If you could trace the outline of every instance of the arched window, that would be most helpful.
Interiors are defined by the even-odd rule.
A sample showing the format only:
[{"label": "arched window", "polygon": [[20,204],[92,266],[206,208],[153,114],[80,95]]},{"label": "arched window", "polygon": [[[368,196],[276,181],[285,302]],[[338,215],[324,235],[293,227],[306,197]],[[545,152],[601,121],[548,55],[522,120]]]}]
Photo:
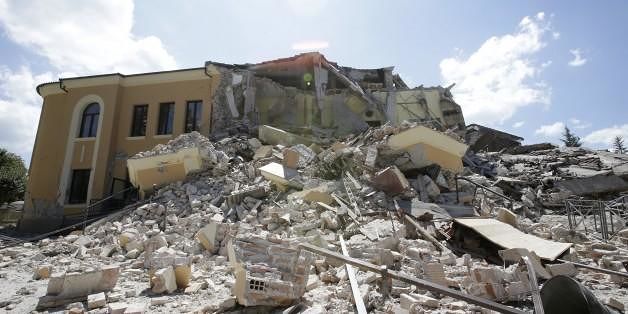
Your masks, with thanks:
[{"label": "arched window", "polygon": [[98,103],[91,103],[84,109],[81,122],[81,126],[79,132],[79,137],[83,138],[86,137],[95,137],[97,133],[99,116],[100,111],[100,107]]}]

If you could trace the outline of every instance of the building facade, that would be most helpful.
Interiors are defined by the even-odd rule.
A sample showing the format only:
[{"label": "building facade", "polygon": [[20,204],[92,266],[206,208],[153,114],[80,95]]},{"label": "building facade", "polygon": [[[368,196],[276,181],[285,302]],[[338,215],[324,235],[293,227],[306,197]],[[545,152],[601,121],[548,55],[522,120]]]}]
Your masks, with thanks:
[{"label": "building facade", "polygon": [[148,150],[159,144],[164,143],[182,133],[194,130],[208,134],[212,100],[218,77],[212,77],[201,68],[133,75],[113,74],[65,79],[40,85],[37,90],[43,99],[43,104],[29,171],[29,180],[26,194],[22,227],[37,226],[41,223],[58,226],[66,215],[82,211],[89,204],[124,188],[124,184],[127,180],[126,158],[142,151]]}]

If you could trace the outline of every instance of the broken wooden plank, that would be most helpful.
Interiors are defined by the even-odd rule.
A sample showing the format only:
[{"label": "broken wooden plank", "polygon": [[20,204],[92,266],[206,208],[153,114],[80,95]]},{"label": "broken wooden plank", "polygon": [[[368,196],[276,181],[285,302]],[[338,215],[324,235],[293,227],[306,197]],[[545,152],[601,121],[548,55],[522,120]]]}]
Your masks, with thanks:
[{"label": "broken wooden plank", "polygon": [[[359,288],[353,267],[353,266],[347,263],[346,265],[345,263],[347,275],[349,279],[353,295],[354,303],[356,307],[358,314],[365,314],[367,313]],[[343,235],[339,235],[339,239],[343,255],[350,257],[347,250],[346,245],[342,236]]]},{"label": "broken wooden plank", "polygon": [[354,258],[345,256],[333,251],[327,250],[308,243],[301,243],[298,248],[323,256],[336,259],[343,262],[359,268],[366,271],[374,272],[383,276],[399,280],[416,286],[420,289],[423,289],[438,293],[489,309],[504,313],[521,314],[528,313],[523,311],[476,296],[471,295],[437,284],[421,279],[406,275],[396,271],[389,270],[384,266],[380,266],[373,264]]}]

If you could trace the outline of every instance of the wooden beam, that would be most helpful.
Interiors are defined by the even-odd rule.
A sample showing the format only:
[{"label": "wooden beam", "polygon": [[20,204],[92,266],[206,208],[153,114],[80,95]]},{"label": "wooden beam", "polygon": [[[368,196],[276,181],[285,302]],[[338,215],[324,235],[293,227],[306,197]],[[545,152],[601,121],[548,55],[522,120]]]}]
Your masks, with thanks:
[{"label": "wooden beam", "polygon": [[439,251],[445,251],[448,249],[430,234],[422,227],[411,217],[408,215],[404,215],[404,218],[411,224],[416,228],[417,232],[418,232],[426,239],[433,243]]},{"label": "wooden beam", "polygon": [[359,268],[363,270],[377,273],[384,277],[396,279],[416,286],[420,289],[423,289],[438,293],[473,304],[502,313],[523,314],[527,314],[527,312],[523,311],[482,298],[463,293],[435,283],[406,275],[396,271],[389,270],[384,266],[379,266],[357,259],[339,254],[339,253],[318,247],[308,243],[301,243],[298,248],[327,257],[336,259]]},{"label": "wooden beam", "polygon": [[[353,267],[351,264],[345,263],[346,270],[350,283],[354,301],[358,314],[365,314],[367,313],[359,288]],[[339,239],[341,246],[342,252],[344,256],[350,257],[347,250],[346,245],[342,236],[343,235],[339,235]]]}]

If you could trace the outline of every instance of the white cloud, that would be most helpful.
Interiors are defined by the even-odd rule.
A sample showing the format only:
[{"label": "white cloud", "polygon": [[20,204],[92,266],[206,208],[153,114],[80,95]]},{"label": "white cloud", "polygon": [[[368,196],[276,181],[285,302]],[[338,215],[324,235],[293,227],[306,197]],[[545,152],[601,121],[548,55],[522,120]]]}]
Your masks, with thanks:
[{"label": "white cloud", "polygon": [[297,42],[292,44],[292,48],[293,50],[302,51],[316,51],[324,49],[329,47],[329,43],[327,41],[317,40],[309,40],[307,41],[303,41]]},{"label": "white cloud", "polygon": [[513,128],[518,128],[522,127],[525,123],[525,121],[517,121],[519,122],[515,122],[513,125]]},{"label": "white cloud", "polygon": [[573,59],[567,63],[569,66],[576,67],[582,66],[587,63],[587,59],[582,57],[582,53],[581,49],[578,48],[569,50],[572,55],[573,55]]},{"label": "white cloud", "polygon": [[106,0],[84,1],[60,0],[54,2],[39,0],[30,1],[0,0],[0,27],[7,38],[36,54],[46,59],[59,75],[54,77],[51,73],[33,74],[28,66],[24,66],[16,70],[0,64],[0,146],[19,154],[28,162],[30,158],[36,132],[42,100],[35,90],[36,85],[62,77],[116,72],[127,73],[154,71],[177,68],[175,60],[166,50],[160,39],[154,36],[138,37],[132,33],[134,2],[124,0]]},{"label": "white cloud", "polygon": [[617,126],[617,125],[610,127],[602,129],[596,130],[585,136],[583,140],[585,143],[600,147],[602,145],[609,146],[612,142],[614,137],[621,136],[628,140],[628,124],[623,124],[625,125]]},{"label": "white cloud", "polygon": [[494,36],[485,41],[478,50],[473,53],[466,59],[460,56],[443,59],[440,64],[441,74],[445,85],[455,82],[454,95],[457,102],[462,106],[466,120],[490,125],[500,124],[512,117],[515,112],[522,107],[534,104],[541,104],[550,105],[551,88],[537,78],[543,67],[530,59],[547,44],[544,40],[545,34],[551,30],[550,24],[542,12],[533,17],[524,17],[519,24],[517,30],[513,33],[500,36]]},{"label": "white cloud", "polygon": [[287,0],[286,2],[291,11],[295,14],[301,16],[308,16],[310,17],[319,15],[327,6],[329,0]]},{"label": "white cloud", "polygon": [[547,137],[556,137],[560,135],[563,131],[566,125],[562,122],[555,122],[555,123],[548,125],[544,125],[539,128],[535,130],[535,134],[540,135]]},{"label": "white cloud", "polygon": [[576,129],[585,129],[591,127],[592,125],[591,123],[583,121],[579,119],[575,118],[571,118],[569,121],[573,126]]},{"label": "white cloud", "polygon": [[51,65],[63,72],[73,72],[80,75],[114,72],[131,73],[172,69],[176,67],[176,61],[166,50],[159,38],[153,36],[139,37],[132,34],[134,2],[124,0],[106,0],[84,1],[61,0],[52,2],[43,0],[25,1],[0,0],[0,23],[4,28],[8,37],[13,41],[48,59]]},{"label": "white cloud", "polygon": [[16,71],[12,71],[5,67],[0,67],[0,125],[2,129],[0,133],[0,147],[4,148],[23,157],[27,163],[30,158],[38,125],[41,103],[41,98],[34,92],[37,85],[41,83],[53,80],[52,73],[46,73],[34,76],[27,67],[23,67]]}]

